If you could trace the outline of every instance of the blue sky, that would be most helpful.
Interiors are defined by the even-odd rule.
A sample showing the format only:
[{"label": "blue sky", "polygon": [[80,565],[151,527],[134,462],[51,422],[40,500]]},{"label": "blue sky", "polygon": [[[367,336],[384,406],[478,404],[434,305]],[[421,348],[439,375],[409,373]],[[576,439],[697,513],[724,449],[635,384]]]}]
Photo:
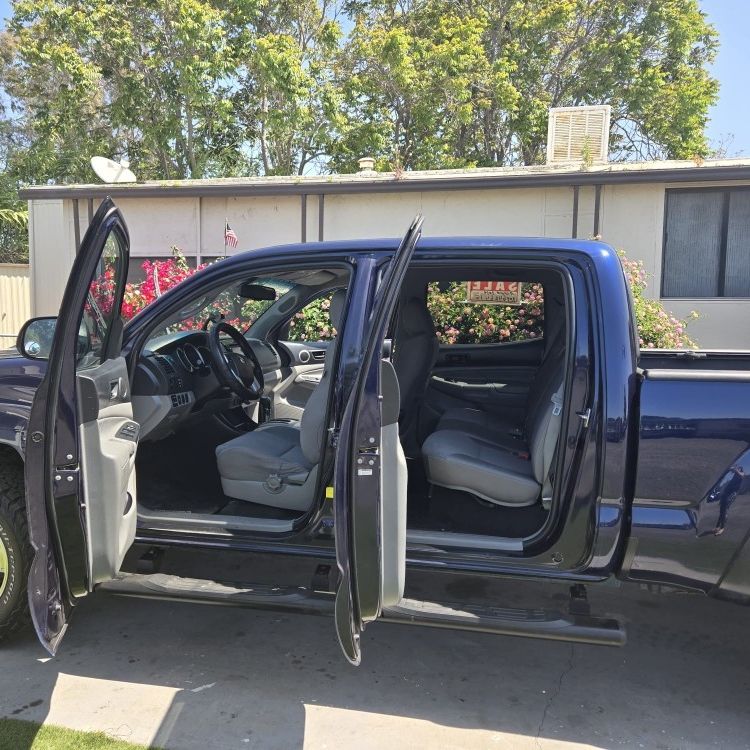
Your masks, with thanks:
[{"label": "blue sky", "polygon": [[[746,93],[750,76],[750,56],[747,51],[750,38],[750,0],[700,0],[701,6],[708,16],[709,20],[718,30],[720,39],[720,48],[712,73],[720,81],[721,87],[718,103],[710,111],[711,120],[708,126],[708,137],[716,145],[731,135],[734,139],[728,146],[728,154],[750,156],[750,96]],[[0,17],[5,18],[9,15],[10,0],[0,0]]]}]

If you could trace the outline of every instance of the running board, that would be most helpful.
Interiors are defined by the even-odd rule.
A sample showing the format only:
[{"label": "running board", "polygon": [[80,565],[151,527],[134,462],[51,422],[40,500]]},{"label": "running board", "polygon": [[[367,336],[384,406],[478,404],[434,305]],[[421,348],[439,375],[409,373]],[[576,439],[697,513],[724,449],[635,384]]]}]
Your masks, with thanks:
[{"label": "running board", "polygon": [[[625,630],[618,620],[584,614],[568,614],[542,609],[498,608],[403,599],[399,605],[384,611],[381,620],[385,622],[506,635],[576,642],[600,645],[623,646],[626,640]],[[101,584],[96,589],[122,596],[157,598],[197,603],[208,603],[305,614],[331,615],[334,611],[335,596],[331,593],[316,591],[305,587],[231,584],[159,574],[146,575],[132,574],[117,580]]]},{"label": "running board", "polygon": [[403,599],[398,606],[385,610],[381,619],[386,622],[505,635],[584,643],[596,645],[623,646],[626,641],[626,634],[622,625],[617,619],[585,615],[569,614],[541,609],[502,608],[440,603]]},{"label": "running board", "polygon": [[275,611],[292,611],[302,614],[312,614],[331,615],[334,610],[334,594],[320,593],[304,587],[220,583],[203,579],[196,579],[158,573],[149,575],[127,574],[122,578],[100,584],[97,589],[121,596],[175,600],[196,603],[206,603],[245,607]]}]

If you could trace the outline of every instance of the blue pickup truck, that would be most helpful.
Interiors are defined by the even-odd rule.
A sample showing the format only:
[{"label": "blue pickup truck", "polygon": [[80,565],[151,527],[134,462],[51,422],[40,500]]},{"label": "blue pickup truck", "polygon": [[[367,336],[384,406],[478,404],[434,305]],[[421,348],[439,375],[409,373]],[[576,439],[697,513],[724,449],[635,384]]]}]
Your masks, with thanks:
[{"label": "blue pickup truck", "polygon": [[[31,319],[20,332],[16,348],[0,358],[0,635],[7,635],[32,620],[43,646],[55,653],[77,602],[99,588],[118,593],[332,615],[343,653],[358,664],[364,627],[374,620],[616,645],[626,640],[619,617],[594,611],[586,595],[600,586],[637,582],[686,589],[747,603],[750,591],[750,353],[700,351],[640,351],[631,299],[619,258],[608,245],[590,241],[505,238],[422,238],[419,218],[401,239],[288,245],[245,253],[214,263],[165,293],[126,324],[121,316],[129,259],[128,230],[116,205],[106,199],[91,223],[75,261],[57,318]],[[511,342],[472,343],[458,320],[455,338],[438,340],[430,311],[430,293],[459,283],[488,304],[511,304],[519,288],[543,289],[543,332]],[[528,585],[553,580],[569,589],[569,601],[555,606],[517,607],[512,601],[465,602],[461,584],[451,586],[452,602],[404,597],[411,573],[420,570],[465,581],[495,575]],[[254,562],[260,554],[294,558],[299,578],[254,579]],[[310,304],[327,317],[320,338],[290,332]]]}]

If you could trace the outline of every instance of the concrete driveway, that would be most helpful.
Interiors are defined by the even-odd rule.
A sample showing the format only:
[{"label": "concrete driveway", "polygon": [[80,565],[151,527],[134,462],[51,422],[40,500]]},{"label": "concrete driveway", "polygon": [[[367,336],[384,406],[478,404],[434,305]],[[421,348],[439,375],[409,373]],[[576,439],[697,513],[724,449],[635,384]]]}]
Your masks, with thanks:
[{"label": "concrete driveway", "polygon": [[99,729],[121,738],[178,749],[229,748],[499,748],[750,748],[750,609],[689,595],[658,596],[635,587],[608,591],[596,606],[623,611],[629,621],[629,643],[623,650],[379,624],[368,628],[363,643],[364,662],[358,669],[349,666],[339,652],[330,618],[291,616],[212,606],[117,598],[98,593],[81,606],[57,658],[48,660],[31,635],[20,636],[0,651],[0,714],[88,729]]}]

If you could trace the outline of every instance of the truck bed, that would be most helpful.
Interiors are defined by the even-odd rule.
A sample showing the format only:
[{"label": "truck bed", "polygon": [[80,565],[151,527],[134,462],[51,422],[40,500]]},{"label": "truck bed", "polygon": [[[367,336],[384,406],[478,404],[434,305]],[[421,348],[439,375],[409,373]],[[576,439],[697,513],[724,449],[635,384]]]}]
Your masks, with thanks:
[{"label": "truck bed", "polygon": [[642,351],[639,361],[639,412],[637,464],[631,518],[631,535],[623,567],[629,579],[684,584],[710,593],[750,596],[750,580],[737,581],[737,571],[750,564],[750,545],[746,544],[750,525],[750,351],[659,351]]}]

